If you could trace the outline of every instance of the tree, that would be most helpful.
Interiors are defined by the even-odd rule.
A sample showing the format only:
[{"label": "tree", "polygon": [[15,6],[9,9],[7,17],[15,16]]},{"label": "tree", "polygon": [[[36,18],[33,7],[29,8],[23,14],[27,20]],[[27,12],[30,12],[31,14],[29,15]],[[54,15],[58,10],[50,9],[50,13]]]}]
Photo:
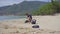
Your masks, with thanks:
[{"label": "tree", "polygon": [[60,13],[60,2],[58,2],[55,0],[50,0],[52,1],[41,6],[36,10],[33,10],[32,13],[34,15],[54,15],[56,13]]},{"label": "tree", "polygon": [[60,6],[58,0],[51,0],[53,10],[54,9],[56,9],[56,11],[54,12],[60,13]]}]

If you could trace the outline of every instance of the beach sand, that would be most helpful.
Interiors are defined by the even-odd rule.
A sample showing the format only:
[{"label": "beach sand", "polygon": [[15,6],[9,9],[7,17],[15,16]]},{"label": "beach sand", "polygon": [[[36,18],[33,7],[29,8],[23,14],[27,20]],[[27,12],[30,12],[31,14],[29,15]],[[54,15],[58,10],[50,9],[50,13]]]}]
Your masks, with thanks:
[{"label": "beach sand", "polygon": [[34,17],[32,18],[37,20],[36,24],[39,25],[39,28],[33,28],[31,27],[35,24],[28,23],[24,23],[24,22],[26,19],[27,18],[16,19],[4,20],[0,20],[0,34],[60,34],[60,15],[56,16],[32,16]]}]

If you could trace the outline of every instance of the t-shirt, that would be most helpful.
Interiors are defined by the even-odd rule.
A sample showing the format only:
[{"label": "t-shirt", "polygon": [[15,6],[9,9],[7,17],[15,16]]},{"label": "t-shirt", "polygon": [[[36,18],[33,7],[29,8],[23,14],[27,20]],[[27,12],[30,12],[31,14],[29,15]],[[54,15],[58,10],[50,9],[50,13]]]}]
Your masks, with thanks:
[{"label": "t-shirt", "polygon": [[29,17],[32,19],[32,15],[30,14],[26,16]]}]

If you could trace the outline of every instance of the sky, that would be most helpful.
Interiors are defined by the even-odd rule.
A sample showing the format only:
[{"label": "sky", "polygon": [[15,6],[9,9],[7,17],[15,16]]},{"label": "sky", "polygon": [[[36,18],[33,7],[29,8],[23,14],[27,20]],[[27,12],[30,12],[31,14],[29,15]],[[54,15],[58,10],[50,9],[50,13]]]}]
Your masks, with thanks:
[{"label": "sky", "polygon": [[[0,0],[0,7],[10,5],[17,4],[23,2],[24,0]],[[27,1],[42,1],[47,2],[51,0],[25,0]]]}]

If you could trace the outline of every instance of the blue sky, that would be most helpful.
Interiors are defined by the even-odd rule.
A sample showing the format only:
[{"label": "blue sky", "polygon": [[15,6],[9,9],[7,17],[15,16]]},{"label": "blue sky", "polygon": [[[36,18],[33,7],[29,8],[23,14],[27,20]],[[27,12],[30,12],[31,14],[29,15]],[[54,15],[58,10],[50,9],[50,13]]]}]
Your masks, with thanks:
[{"label": "blue sky", "polygon": [[[17,4],[25,0],[0,0],[0,7],[3,6],[12,5],[13,4]],[[29,1],[42,1],[47,2],[51,0],[26,0]]]}]

